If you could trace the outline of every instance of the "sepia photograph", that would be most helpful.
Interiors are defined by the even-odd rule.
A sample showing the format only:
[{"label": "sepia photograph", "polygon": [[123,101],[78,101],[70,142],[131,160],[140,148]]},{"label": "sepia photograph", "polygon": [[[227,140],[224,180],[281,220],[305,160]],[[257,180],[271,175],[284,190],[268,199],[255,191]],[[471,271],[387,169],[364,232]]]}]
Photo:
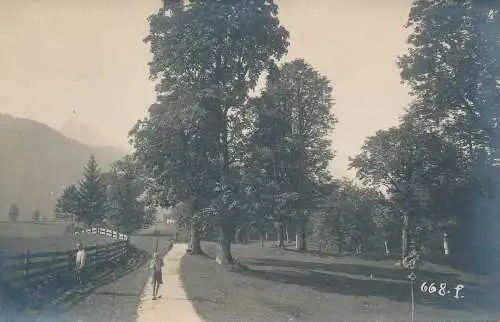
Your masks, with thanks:
[{"label": "sepia photograph", "polygon": [[500,321],[500,0],[0,0],[0,322],[161,322]]}]

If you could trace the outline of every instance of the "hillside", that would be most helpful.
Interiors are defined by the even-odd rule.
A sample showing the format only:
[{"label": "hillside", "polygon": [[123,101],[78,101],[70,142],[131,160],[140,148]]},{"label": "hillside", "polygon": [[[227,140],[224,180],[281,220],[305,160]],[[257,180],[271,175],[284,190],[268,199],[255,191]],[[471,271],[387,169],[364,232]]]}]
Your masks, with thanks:
[{"label": "hillside", "polygon": [[46,125],[32,120],[17,118],[4,114],[0,114],[0,220],[6,219],[9,205],[16,201],[20,207],[20,220],[27,220],[31,218],[31,213],[35,208],[39,208],[42,216],[49,218],[53,217],[53,211],[56,200],[65,185],[73,183],[80,179],[84,166],[93,152],[100,165],[104,170],[108,169],[110,164],[125,155],[118,149],[90,147],[67,137]]},{"label": "hillside", "polygon": [[94,129],[80,122],[73,117],[69,119],[63,124],[59,130],[63,135],[69,138],[79,141],[79,142],[92,147],[102,147],[115,153],[127,153],[122,151],[122,149],[112,142],[105,137]]}]

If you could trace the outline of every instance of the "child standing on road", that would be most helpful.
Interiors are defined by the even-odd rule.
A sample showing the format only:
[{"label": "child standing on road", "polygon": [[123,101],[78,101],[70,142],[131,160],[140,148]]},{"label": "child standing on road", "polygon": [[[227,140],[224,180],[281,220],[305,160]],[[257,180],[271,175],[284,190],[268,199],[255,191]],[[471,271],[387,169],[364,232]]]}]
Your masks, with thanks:
[{"label": "child standing on road", "polygon": [[162,274],[163,260],[159,258],[159,257],[156,251],[153,255],[153,258],[150,264],[150,268],[152,271],[153,296],[153,300],[156,300],[157,298],[159,287],[163,282],[162,279]]}]

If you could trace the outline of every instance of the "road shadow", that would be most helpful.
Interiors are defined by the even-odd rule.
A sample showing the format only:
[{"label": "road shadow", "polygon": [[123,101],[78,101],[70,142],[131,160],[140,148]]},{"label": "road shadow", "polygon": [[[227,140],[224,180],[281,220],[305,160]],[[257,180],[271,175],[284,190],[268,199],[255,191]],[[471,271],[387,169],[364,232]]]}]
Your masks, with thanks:
[{"label": "road shadow", "polygon": [[[346,273],[352,275],[358,275],[367,277],[372,275],[376,278],[390,279],[396,281],[408,281],[408,276],[409,272],[407,269],[397,268],[390,268],[377,266],[356,264],[332,263],[319,263],[290,260],[285,260],[269,258],[264,258],[260,259],[246,259],[245,261],[248,265],[279,267],[309,270],[319,270],[329,272],[335,272]],[[432,280],[438,282],[457,283],[461,282],[458,274],[437,272],[423,269],[419,269],[417,273],[418,278],[422,280]]]},{"label": "road shadow", "polygon": [[135,297],[141,294],[136,293],[132,293],[116,292],[95,292],[92,294],[96,295],[113,296],[119,296],[126,297],[130,296],[131,297]]},{"label": "road shadow", "polygon": [[384,253],[376,252],[368,252],[355,255],[353,252],[345,252],[339,253],[328,250],[324,250],[320,252],[318,249],[310,249],[303,251],[301,251],[291,248],[284,247],[286,248],[282,248],[284,251],[297,253],[300,254],[306,254],[321,258],[353,258],[365,260],[375,261],[379,261],[394,260],[394,262],[397,262],[399,258],[399,255],[392,253],[388,255]]},{"label": "road shadow", "polygon": [[[407,304],[411,303],[410,283],[407,277],[409,271],[402,269],[394,269],[354,264],[344,264],[308,263],[296,261],[267,258],[265,259],[250,259],[243,261],[247,269],[238,271],[242,276],[258,278],[277,283],[290,284],[311,288],[320,292],[352,296],[371,296],[387,298],[393,301]],[[439,273],[427,271],[419,271],[414,285],[415,303],[417,304],[444,309],[463,310],[479,309],[486,310],[493,310],[498,308],[493,294],[489,294],[485,288],[477,287],[467,287],[467,283],[462,283],[455,274]],[[465,295],[463,299],[454,299],[455,292],[442,296],[420,292],[420,286],[423,281],[440,283],[446,281],[450,289],[460,283],[466,286],[459,294]],[[373,279],[368,278],[373,273]]]}]

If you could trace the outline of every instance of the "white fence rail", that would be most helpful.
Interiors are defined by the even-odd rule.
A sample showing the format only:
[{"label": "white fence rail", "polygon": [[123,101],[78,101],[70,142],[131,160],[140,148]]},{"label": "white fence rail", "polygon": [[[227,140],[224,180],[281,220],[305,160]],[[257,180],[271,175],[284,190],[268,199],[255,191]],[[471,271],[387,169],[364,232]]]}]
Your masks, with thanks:
[{"label": "white fence rail", "polygon": [[129,239],[129,236],[110,229],[103,228],[97,227],[93,227],[95,228],[91,228],[78,231],[73,234],[77,235],[85,233],[91,235],[100,235],[106,237],[104,238],[108,238],[116,240],[124,241]]}]

